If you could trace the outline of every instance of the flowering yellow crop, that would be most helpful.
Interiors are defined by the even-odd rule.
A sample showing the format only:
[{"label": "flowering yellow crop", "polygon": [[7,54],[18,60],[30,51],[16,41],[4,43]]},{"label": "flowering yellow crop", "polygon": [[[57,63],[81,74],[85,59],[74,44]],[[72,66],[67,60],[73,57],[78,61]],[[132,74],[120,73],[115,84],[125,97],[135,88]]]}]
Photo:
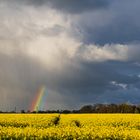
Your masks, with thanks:
[{"label": "flowering yellow crop", "polygon": [[70,114],[66,115],[62,114],[61,115],[57,114],[1,114],[0,117],[0,139],[22,139],[26,140],[31,139],[47,139],[52,140],[50,139],[57,140],[59,139],[64,140],[90,140],[94,139],[101,140],[107,139],[106,140],[114,139],[119,140],[125,139],[123,140],[140,140],[140,115],[136,114]]}]

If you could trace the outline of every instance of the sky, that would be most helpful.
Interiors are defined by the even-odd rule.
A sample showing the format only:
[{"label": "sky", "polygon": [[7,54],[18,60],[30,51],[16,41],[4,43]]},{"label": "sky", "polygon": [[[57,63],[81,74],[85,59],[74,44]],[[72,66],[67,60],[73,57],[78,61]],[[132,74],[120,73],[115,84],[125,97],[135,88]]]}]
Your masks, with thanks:
[{"label": "sky", "polygon": [[0,0],[0,110],[13,110],[15,107],[19,110],[23,109],[28,110],[35,97],[37,92],[42,86],[46,87],[47,94],[46,103],[46,109],[78,109],[83,105],[99,103],[123,103],[128,102],[134,104],[140,104],[140,20],[139,16],[140,10],[140,0],[84,0]]}]

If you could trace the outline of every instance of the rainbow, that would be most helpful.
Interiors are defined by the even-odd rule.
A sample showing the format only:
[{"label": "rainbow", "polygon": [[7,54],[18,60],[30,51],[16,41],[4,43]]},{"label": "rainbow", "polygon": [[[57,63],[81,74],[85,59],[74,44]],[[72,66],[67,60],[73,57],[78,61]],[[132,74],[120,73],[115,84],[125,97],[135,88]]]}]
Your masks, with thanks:
[{"label": "rainbow", "polygon": [[30,111],[34,111],[38,112],[40,110],[44,110],[45,108],[43,107],[46,107],[46,95],[47,97],[46,87],[44,86],[42,86],[38,91],[33,101],[32,102],[30,107]]}]

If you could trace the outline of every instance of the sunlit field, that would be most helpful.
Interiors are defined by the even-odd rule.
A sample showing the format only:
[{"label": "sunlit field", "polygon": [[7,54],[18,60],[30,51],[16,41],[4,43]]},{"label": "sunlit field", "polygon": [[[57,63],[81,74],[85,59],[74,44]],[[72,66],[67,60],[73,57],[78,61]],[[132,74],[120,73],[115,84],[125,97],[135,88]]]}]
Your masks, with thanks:
[{"label": "sunlit field", "polygon": [[0,139],[51,139],[56,140],[60,139],[64,140],[66,139],[70,140],[75,139],[75,140],[96,139],[100,140],[103,139],[126,139],[131,140],[129,139],[135,140],[133,139],[139,140],[140,138],[140,115],[136,114],[1,114],[0,117]]}]

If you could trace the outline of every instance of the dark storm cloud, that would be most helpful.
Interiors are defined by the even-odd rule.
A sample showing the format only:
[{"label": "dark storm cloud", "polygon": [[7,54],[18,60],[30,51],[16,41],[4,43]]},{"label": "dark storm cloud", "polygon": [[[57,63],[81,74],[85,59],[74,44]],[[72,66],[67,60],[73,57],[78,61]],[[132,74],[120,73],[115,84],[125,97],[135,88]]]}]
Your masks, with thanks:
[{"label": "dark storm cloud", "polygon": [[27,2],[31,4],[31,5],[40,6],[44,6],[45,4],[52,7],[53,8],[54,8],[61,11],[72,13],[78,13],[82,12],[96,9],[103,8],[107,7],[109,3],[109,0],[31,0]]},{"label": "dark storm cloud", "polygon": [[[99,64],[87,63],[81,64],[82,68],[80,67],[79,71],[75,68],[72,69],[76,69],[71,74],[72,67],[71,69],[65,69],[67,70],[63,72],[63,78],[58,78],[59,80],[57,89],[63,96],[67,102],[66,103],[70,105],[68,106],[74,107],[74,103],[78,104],[82,103],[84,104],[95,103],[99,103],[99,102],[103,103],[106,101],[111,103],[113,102],[117,103],[118,101],[119,103],[128,101],[128,98],[129,98],[129,102],[137,103],[137,99],[133,98],[130,98],[130,97],[134,95],[139,96],[138,93],[129,92],[129,97],[128,96],[127,93],[128,91],[134,89],[132,88],[137,88],[136,86],[140,81],[140,80],[137,76],[133,75],[130,76],[129,73],[137,73],[137,71],[135,71],[136,67],[132,65],[130,64],[132,63],[112,62],[106,62],[104,63],[97,63]],[[127,85],[126,89],[125,89],[120,86],[116,86],[111,84],[111,81],[115,81],[120,84],[120,83],[123,85]],[[61,74],[60,77],[62,77]]]},{"label": "dark storm cloud", "polygon": [[[138,19],[134,21],[133,18],[128,19],[128,17],[124,16],[125,17],[117,18],[113,21],[107,25],[103,27],[95,29],[96,30],[89,29],[86,31],[88,35],[86,42],[94,42],[100,44],[114,43],[115,44],[119,43],[122,44],[134,42],[139,42],[140,40],[140,27],[137,27],[140,25],[135,25],[136,22],[140,22]],[[95,37],[92,37],[92,33],[93,35]],[[126,17],[127,19],[127,20],[125,19]]]},{"label": "dark storm cloud", "polygon": [[140,7],[140,1],[138,0],[133,1],[129,0],[125,0],[123,1],[117,0],[119,1],[113,1],[110,7],[104,10],[103,12],[101,11],[95,13],[83,16],[83,20],[80,20],[78,26],[82,33],[86,34],[85,35],[84,37],[85,43],[92,43],[103,44],[114,43],[118,44],[118,43],[122,44],[134,42],[139,42],[140,40],[140,21],[138,17],[138,13],[140,12],[139,5]]},{"label": "dark storm cloud", "polygon": [[30,6],[28,5],[38,7],[45,6],[47,9],[47,7],[52,8],[59,11],[64,12],[66,12],[72,14],[78,14],[82,12],[95,10],[104,8],[108,7],[111,2],[111,0],[11,0],[9,4],[9,2],[10,1],[6,0],[3,2],[1,3],[8,3],[9,6],[18,6],[20,4],[21,6],[25,5]]}]

